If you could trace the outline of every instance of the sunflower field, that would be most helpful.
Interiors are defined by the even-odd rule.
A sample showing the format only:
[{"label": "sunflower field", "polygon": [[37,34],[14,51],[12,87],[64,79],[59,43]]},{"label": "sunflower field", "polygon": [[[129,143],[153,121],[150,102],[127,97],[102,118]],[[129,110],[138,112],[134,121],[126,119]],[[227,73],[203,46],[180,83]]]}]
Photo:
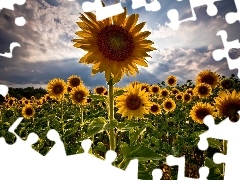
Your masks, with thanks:
[{"label": "sunflower field", "polygon": [[191,177],[195,178],[199,177],[198,171],[199,167],[205,165],[211,168],[209,179],[223,179],[224,170],[224,166],[214,164],[212,160],[212,155],[216,152],[222,152],[226,151],[226,142],[214,139],[208,139],[211,148],[205,151],[201,151],[196,147],[199,140],[198,135],[207,130],[207,126],[203,123],[203,118],[208,114],[213,115],[217,124],[226,117],[230,117],[231,121],[236,122],[239,118],[237,112],[240,108],[240,81],[233,76],[229,78],[223,77],[209,70],[205,70],[197,75],[195,84],[191,79],[182,85],[178,85],[176,77],[170,75],[167,80],[160,83],[150,85],[146,83],[137,82],[133,82],[124,87],[113,87],[114,101],[114,119],[109,122],[109,90],[104,86],[96,86],[92,92],[86,87],[80,77],[75,75],[69,77],[67,81],[57,78],[50,81],[47,86],[47,94],[37,100],[33,95],[30,100],[25,98],[19,99],[7,95],[5,101],[1,107],[0,124],[0,136],[5,137],[7,143],[12,144],[16,139],[12,134],[8,133],[8,129],[15,120],[19,117],[24,117],[24,119],[15,131],[22,139],[26,139],[30,132],[36,132],[39,136],[39,141],[32,147],[44,156],[50,150],[54,143],[47,139],[46,134],[52,128],[58,131],[65,146],[67,155],[82,153],[81,141],[89,137],[93,142],[91,153],[100,158],[104,159],[106,151],[110,149],[111,145],[111,137],[110,130],[113,129],[113,146],[118,155],[114,165],[122,169],[126,168],[130,160],[135,158],[139,158],[139,179],[152,179],[151,174],[152,170],[160,167],[163,171],[163,179],[177,179],[177,167],[169,167],[166,163],[166,156],[171,155],[178,157],[185,155],[186,161],[186,168],[185,173],[186,177]]},{"label": "sunflower field", "polygon": [[168,76],[166,80],[156,84],[134,81],[124,87],[117,87],[116,85],[124,75],[133,76],[139,73],[138,66],[148,67],[146,58],[151,57],[148,53],[155,50],[152,40],[145,39],[152,33],[147,31],[141,32],[146,23],[144,22],[137,24],[139,16],[138,14],[127,15],[126,7],[123,13],[97,22],[95,13],[87,12],[80,15],[80,22],[76,22],[81,29],[75,33],[78,37],[72,40],[74,47],[86,51],[85,55],[81,57],[79,63],[92,64],[92,75],[104,72],[107,86],[98,86],[93,89],[88,89],[81,77],[74,75],[70,76],[67,80],[56,78],[49,81],[46,88],[47,94],[39,98],[35,97],[18,99],[9,95],[6,96],[0,112],[0,137],[4,137],[8,144],[14,143],[16,138],[7,130],[18,117],[25,117],[15,131],[22,139],[26,139],[29,133],[34,132],[38,134],[39,138],[38,142],[33,145],[34,150],[45,156],[54,144],[45,136],[50,129],[57,130],[65,146],[67,155],[82,153],[81,141],[88,138],[93,142],[90,153],[104,160],[105,154],[109,149],[117,152],[117,158],[113,165],[124,170],[131,160],[137,158],[139,162],[138,179],[152,180],[152,171],[157,168],[163,169],[163,180],[177,180],[178,166],[169,167],[166,163],[166,156],[171,155],[178,157],[185,156],[185,177],[199,178],[198,167],[206,166],[210,168],[208,179],[224,179],[224,164],[216,165],[212,159],[213,154],[217,152],[226,153],[227,142],[215,139],[208,139],[210,147],[205,151],[198,150],[199,135],[208,129],[202,121],[208,115],[213,115],[216,124],[228,117],[233,123],[239,120],[238,112],[240,108],[240,81],[232,75],[231,77],[225,77],[209,70],[204,70],[196,75],[195,80],[188,80],[185,84],[179,85],[176,77],[172,75]]}]

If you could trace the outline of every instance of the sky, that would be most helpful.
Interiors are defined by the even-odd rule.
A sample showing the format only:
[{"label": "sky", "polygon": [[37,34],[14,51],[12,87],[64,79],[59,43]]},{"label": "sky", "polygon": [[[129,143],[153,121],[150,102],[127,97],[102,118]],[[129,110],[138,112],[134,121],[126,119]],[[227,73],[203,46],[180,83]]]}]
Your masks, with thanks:
[{"label": "sky", "polygon": [[[6,58],[0,55],[0,83],[12,87],[26,87],[45,88],[48,82],[54,78],[60,78],[66,81],[69,76],[74,75],[80,76],[86,86],[91,89],[97,86],[106,86],[106,82],[103,73],[99,73],[95,76],[91,76],[91,65],[80,64],[78,60],[87,53],[80,49],[73,47],[72,39],[77,38],[75,32],[80,30],[76,22],[80,21],[79,17],[79,13],[83,13],[82,4],[85,0],[76,0],[72,1],[62,0],[26,0],[25,5],[14,5],[15,11],[4,9],[0,11],[0,53],[10,52],[9,47],[12,42],[18,42],[22,47],[16,47],[13,51],[13,58]],[[221,37],[216,35],[219,30],[225,30],[228,34],[228,41],[232,41],[236,39],[240,39],[240,26],[239,22],[229,25],[225,19],[225,15],[229,12],[236,12],[236,8],[233,0],[225,0],[215,3],[218,9],[218,14],[212,17],[206,13],[206,6],[196,7],[195,12],[197,17],[197,21],[190,21],[182,23],[179,30],[175,31],[165,25],[169,20],[166,13],[171,9],[176,9],[179,13],[179,19],[182,20],[192,16],[189,0],[175,1],[177,0],[158,0],[161,5],[161,10],[154,12],[146,11],[144,7],[136,9],[131,8],[132,2],[129,0],[121,0],[122,7],[127,7],[128,11],[128,15],[135,13],[139,14],[139,22],[146,22],[144,29],[152,33],[147,39],[152,40],[157,50],[149,53],[153,58],[147,58],[148,62],[148,67],[139,67],[140,73],[135,77],[130,77],[125,76],[116,86],[122,87],[133,81],[145,82],[151,84],[156,84],[166,80],[168,76],[173,75],[177,77],[177,83],[181,85],[188,80],[194,80],[198,73],[204,70],[208,69],[228,77],[232,74],[237,75],[237,70],[229,70],[226,59],[219,61],[215,61],[212,56],[213,50],[223,48]],[[23,16],[26,20],[26,25],[21,27],[14,24],[15,17]],[[106,5],[110,5],[114,4],[116,0],[102,0]],[[237,51],[232,54],[238,57],[240,51]],[[87,0],[91,3],[95,0]],[[152,1],[147,0],[148,4]]]}]

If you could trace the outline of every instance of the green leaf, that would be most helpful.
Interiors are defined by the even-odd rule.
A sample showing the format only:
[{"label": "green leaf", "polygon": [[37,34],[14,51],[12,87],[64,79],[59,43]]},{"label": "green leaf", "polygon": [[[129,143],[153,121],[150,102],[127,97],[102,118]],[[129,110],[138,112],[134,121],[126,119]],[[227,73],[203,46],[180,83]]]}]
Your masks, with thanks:
[{"label": "green leaf", "polygon": [[121,95],[127,91],[121,90],[119,90],[114,92],[114,97],[120,96]]},{"label": "green leaf", "polygon": [[131,129],[129,132],[130,144],[131,144],[136,140],[138,139],[139,135],[145,131],[147,129],[144,127],[141,128],[136,130],[135,129]]},{"label": "green leaf", "polygon": [[102,131],[104,126],[106,123],[106,119],[104,117],[100,117],[95,119],[89,124],[88,129],[87,136],[91,136],[96,134]]},{"label": "green leaf", "polygon": [[222,142],[221,144],[220,140],[215,139],[211,138],[208,138],[208,143],[210,147],[221,150]]},{"label": "green leaf", "polygon": [[115,119],[113,119],[110,123],[109,120],[107,124],[105,124],[104,129],[105,130],[112,128],[118,127],[118,121]]},{"label": "green leaf", "polygon": [[77,128],[75,127],[70,129],[69,129],[64,133],[64,137],[68,137],[72,135],[73,134],[75,134],[78,130],[78,126]]},{"label": "green leaf", "polygon": [[145,161],[150,160],[162,160],[166,158],[162,155],[160,155],[156,153],[152,150],[149,148],[142,146],[129,146],[127,147],[123,147],[122,150],[123,155],[127,158],[132,158],[130,159],[137,158],[139,160]]},{"label": "green leaf", "polygon": [[95,146],[95,150],[97,150],[103,152],[107,152],[107,150],[105,146],[102,142],[98,142],[96,148]]},{"label": "green leaf", "polygon": [[92,94],[87,97],[90,98],[93,100],[104,100],[108,97],[106,96],[94,94]]}]

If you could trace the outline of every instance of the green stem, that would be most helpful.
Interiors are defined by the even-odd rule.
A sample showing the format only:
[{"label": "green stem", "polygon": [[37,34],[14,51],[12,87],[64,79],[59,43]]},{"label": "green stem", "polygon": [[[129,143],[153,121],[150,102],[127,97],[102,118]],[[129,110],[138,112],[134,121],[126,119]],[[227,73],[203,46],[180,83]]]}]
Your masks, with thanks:
[{"label": "green stem", "polygon": [[[110,125],[114,119],[114,98],[113,87],[113,83],[112,78],[108,84],[109,86],[109,117]],[[115,148],[115,137],[114,128],[110,128],[110,132],[109,136],[110,142],[110,150],[113,150],[114,152]]]},{"label": "green stem", "polygon": [[[223,140],[223,154],[226,155],[227,153],[227,141],[225,140]],[[225,163],[223,163],[223,177],[225,174]]]}]

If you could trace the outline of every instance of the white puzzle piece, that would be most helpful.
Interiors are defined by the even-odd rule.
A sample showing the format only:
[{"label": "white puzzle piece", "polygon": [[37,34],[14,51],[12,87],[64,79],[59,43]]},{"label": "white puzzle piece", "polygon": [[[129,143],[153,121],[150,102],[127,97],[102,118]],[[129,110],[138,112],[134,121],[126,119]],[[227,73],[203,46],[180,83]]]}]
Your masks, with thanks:
[{"label": "white puzzle piece", "polygon": [[220,36],[222,40],[224,47],[224,49],[220,49],[214,50],[212,54],[213,58],[217,61],[221,60],[226,57],[228,65],[230,70],[234,69],[238,69],[238,76],[240,79],[240,56],[238,59],[234,59],[234,60],[229,57],[229,51],[233,48],[240,48],[240,44],[238,39],[235,40],[230,42],[227,41],[227,32],[224,30],[220,30],[217,34],[217,36]]}]

